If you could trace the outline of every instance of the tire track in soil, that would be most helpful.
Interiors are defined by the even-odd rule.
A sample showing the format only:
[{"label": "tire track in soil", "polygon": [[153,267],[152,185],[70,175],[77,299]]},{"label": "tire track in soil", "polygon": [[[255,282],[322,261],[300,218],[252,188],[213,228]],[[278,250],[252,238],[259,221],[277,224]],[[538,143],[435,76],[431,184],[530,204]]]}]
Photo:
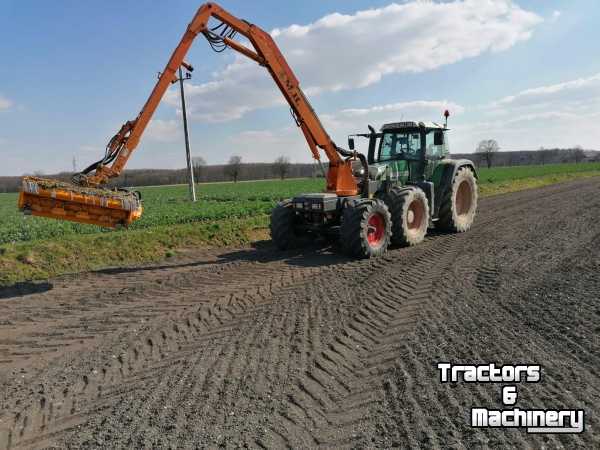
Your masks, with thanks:
[{"label": "tire track in soil", "polygon": [[[247,287],[255,287],[262,283],[262,274],[268,276],[278,269],[268,266],[272,256],[265,252],[254,255],[242,251],[241,260],[235,260],[235,252],[220,259],[218,255],[173,267],[109,270],[77,277],[65,277],[56,281],[54,288],[44,293],[25,297],[18,302],[0,301],[0,309],[3,319],[0,325],[0,354],[5,354],[11,358],[0,364],[0,370],[5,373],[11,370],[24,368],[30,371],[61,354],[67,353],[89,345],[88,341],[166,314],[170,314],[177,309],[185,310],[198,305],[197,299],[206,302],[214,296],[221,297],[230,294],[232,302],[238,301]],[[292,277],[300,275],[291,273],[290,267],[282,264],[281,273]],[[53,353],[45,359],[46,353]]]},{"label": "tire track in soil", "polygon": [[[246,270],[239,279],[234,287],[228,286],[221,298],[221,303],[229,306],[220,305],[201,308],[191,322],[189,317],[184,320],[184,328],[195,329],[197,338],[207,338],[209,333],[228,332],[226,328],[218,326],[230,320],[233,310],[239,315],[244,307],[236,304],[236,297],[243,297],[243,291],[253,291],[255,302],[265,297],[263,281],[268,270]],[[173,336],[162,331],[159,334],[156,330],[153,337],[146,340],[146,344],[136,342],[133,346],[133,358],[129,347],[120,357],[117,362],[104,367],[102,379],[95,382],[99,386],[126,384],[129,380],[123,379],[126,359],[130,365],[129,370],[135,370],[135,366],[131,364],[132,360],[147,373],[152,373],[157,376],[161,375],[160,367],[147,367],[143,360],[162,360],[168,355],[170,350],[181,343],[171,342]],[[45,395],[39,403],[43,406],[31,405],[30,414],[15,414],[15,424],[11,430],[5,431],[0,435],[8,445],[12,445],[17,439],[27,445],[41,444],[44,438],[40,436],[42,428],[49,429],[47,422],[55,421],[60,428],[65,420],[55,409],[48,414],[45,410],[54,407],[52,401],[48,402]],[[308,275],[315,269],[311,267],[298,269],[293,272],[291,267],[270,267],[272,281],[271,288],[278,283],[292,282]],[[69,391],[69,402],[76,402],[77,397],[85,397],[88,382],[82,388]],[[82,379],[96,378],[92,375],[85,374]],[[53,429],[45,432],[54,435]],[[51,393],[51,398],[60,397]],[[28,441],[27,436],[36,436]],[[107,377],[104,373],[111,373],[111,377]],[[133,386],[139,389],[145,386]],[[213,291],[212,295],[218,294]],[[246,301],[250,296],[246,296]]]},{"label": "tire track in soil", "polygon": [[[543,385],[521,386],[519,407],[584,407],[588,413],[588,426],[593,427],[596,421],[589,413],[599,401],[598,393],[600,388],[597,375],[579,361],[580,355],[597,354],[581,344],[598,343],[591,326],[572,338],[580,345],[575,349],[556,346],[556,333],[569,335],[566,341],[571,342],[570,330],[580,330],[581,323],[591,324],[584,308],[574,314],[566,314],[564,299],[569,297],[569,290],[562,286],[553,286],[553,278],[565,281],[583,274],[571,270],[575,261],[593,261],[591,269],[596,272],[600,267],[597,250],[585,254],[598,228],[598,210],[591,210],[587,207],[596,195],[597,188],[578,191],[579,200],[566,205],[565,199],[557,204],[539,204],[545,233],[541,233],[525,220],[528,214],[511,216],[511,228],[497,227],[502,233],[495,234],[492,248],[485,254],[475,251],[482,243],[473,238],[467,242],[463,258],[456,262],[455,275],[444,279],[447,289],[454,293],[451,303],[438,303],[436,315],[425,314],[417,334],[408,340],[402,360],[414,354],[417,361],[504,362],[524,361],[541,363],[544,368]],[[476,400],[468,400],[465,395],[472,395],[480,389],[430,384],[437,390],[443,404],[455,404],[459,398],[460,409],[439,416],[452,418],[456,425],[463,428],[458,443],[466,446],[503,446],[535,448],[547,447],[554,448],[598,447],[598,437],[589,433],[578,436],[529,435],[513,431],[489,432],[467,428],[468,417],[461,418],[473,406],[499,407],[499,388],[485,389],[494,395],[489,401],[484,394]],[[520,259],[503,259],[503,243],[509,241],[512,247],[528,249],[529,239],[535,239],[536,247],[554,247],[561,258],[536,259],[534,255],[529,261],[531,268],[525,276],[515,276],[513,262],[518,269],[522,267]],[[598,307],[597,282],[586,284],[579,299],[573,299],[578,306]],[[387,432],[401,441],[406,438],[406,431],[418,426],[416,422],[403,423],[387,423]],[[482,289],[481,276],[476,269],[481,266],[483,273],[490,271],[490,265],[481,264],[481,260],[491,260],[497,275],[492,289]],[[393,397],[393,392],[386,397],[390,409],[401,418],[404,410]],[[396,392],[401,392],[404,381],[397,376],[392,385]],[[577,373],[586,383],[569,381],[569,375]],[[464,282],[475,279],[478,295]],[[426,380],[437,375],[431,366],[426,372]],[[556,305],[548,305],[549,292],[554,294]],[[558,218],[546,212],[558,210],[565,214]],[[575,238],[564,233],[564,229],[577,230]],[[562,321],[547,320],[558,314],[562,311]],[[569,221],[568,217],[581,217],[579,224]],[[572,372],[568,368],[572,363],[578,367]],[[527,349],[520,344],[526,338]],[[597,369],[597,361],[592,364]],[[440,342],[445,338],[451,341]]]},{"label": "tire track in soil", "polygon": [[[39,433],[42,426],[35,426],[36,419],[43,418],[43,423],[54,421],[58,423],[62,426],[64,422],[64,418],[59,418],[55,412],[53,417],[47,419],[42,411],[37,411],[32,414],[20,416],[17,421],[20,424],[16,427],[18,438],[26,445],[36,445],[42,443]],[[209,332],[214,333],[219,330],[219,325],[225,325],[228,330],[235,329],[240,329],[240,323],[236,323],[232,320],[236,314],[227,309],[223,308],[216,312],[211,308],[207,308],[206,316],[211,318],[212,323],[217,323],[217,327],[211,327]],[[181,351],[182,347],[178,344],[169,342],[173,337],[167,334],[163,331],[158,339],[151,340],[152,344],[147,346],[149,349],[147,356],[151,357],[156,354],[155,346],[163,350],[159,350],[157,357],[159,360],[163,358],[176,347]],[[125,372],[124,368],[127,366],[126,361],[130,361],[129,355],[126,354],[118,359],[119,367],[110,367],[106,370],[113,373],[113,377],[104,376],[102,382],[107,383],[107,378],[109,384],[118,384],[124,387],[127,383],[127,379],[122,379],[117,375],[123,376]],[[375,268],[379,268],[383,264],[383,260],[371,263]],[[205,392],[211,388],[213,392],[217,390],[215,386],[205,385],[203,391]],[[26,440],[28,433],[36,435],[36,440]],[[9,437],[11,443],[14,442],[14,434]],[[146,372],[150,372],[153,368],[144,367]],[[77,404],[75,399],[69,399],[70,403]],[[302,366],[302,361],[296,361],[296,365]],[[236,311],[238,316],[246,311]],[[205,318],[204,321],[207,325],[207,329],[210,324]],[[214,373],[221,373],[223,372],[215,369]],[[139,359],[140,352],[135,351]],[[354,266],[359,266],[360,264],[354,262]],[[154,386],[160,387],[162,385],[158,384]],[[73,408],[68,412],[73,413]],[[46,424],[44,428],[50,428]],[[214,346],[214,341],[210,343]],[[79,395],[75,392],[74,396]],[[157,341],[161,343],[157,345]],[[210,401],[206,403],[210,405]],[[33,421],[30,417],[34,417]],[[54,433],[51,429],[50,433]],[[119,371],[119,374],[114,373]],[[308,388],[304,387],[305,391]]]},{"label": "tire track in soil", "polygon": [[[501,432],[492,434],[466,427],[465,411],[475,404],[497,404],[497,393],[483,387],[472,389],[431,383],[436,377],[432,355],[484,361],[495,355],[516,355],[529,360],[533,353],[513,345],[522,315],[516,318],[507,313],[521,304],[512,299],[520,289],[530,289],[544,270],[557,269],[554,258],[509,285],[511,269],[523,265],[508,248],[497,243],[510,238],[524,249],[540,235],[538,230],[531,231],[532,209],[543,216],[548,233],[541,240],[545,245],[560,238],[558,226],[567,222],[545,212],[558,203],[567,207],[574,192],[583,198],[576,208],[591,200],[597,191],[598,182],[588,181],[499,197],[482,202],[483,210],[473,230],[465,235],[436,235],[416,248],[395,250],[379,260],[346,262],[334,258],[328,267],[294,266],[277,261],[239,265],[251,272],[232,287],[206,300],[211,294],[194,289],[193,281],[211,279],[213,289],[220,286],[218,276],[198,275],[197,267],[176,275],[163,291],[143,291],[149,304],[168,297],[193,306],[149,324],[135,336],[113,340],[116,356],[101,350],[90,359],[73,358],[74,368],[65,376],[64,361],[45,369],[41,393],[20,396],[21,403],[6,409],[14,412],[9,428],[0,432],[0,447],[42,446],[60,441],[64,446],[159,447],[174,443],[178,446],[252,445],[269,448],[296,447],[416,446],[441,447],[453,440],[457,448],[479,445],[507,446],[578,445],[591,442],[587,436],[553,438]],[[560,391],[564,379],[545,374],[543,395],[532,389],[523,389],[536,405],[550,401],[570,406],[577,397]],[[548,351],[546,327],[529,336],[533,349],[551,360],[559,360],[560,350]],[[584,378],[592,381],[589,398],[598,400],[597,359],[591,355]],[[464,338],[466,329],[497,344],[481,348]],[[580,240],[597,238],[599,229],[579,224]],[[579,334],[568,334],[580,354],[596,347],[583,345]],[[495,324],[514,333],[508,339]],[[240,294],[233,288],[253,284]],[[539,308],[528,315],[549,315]],[[12,414],[2,414],[0,428]],[[486,249],[492,231],[495,245]],[[589,331],[593,321],[582,321]]]}]

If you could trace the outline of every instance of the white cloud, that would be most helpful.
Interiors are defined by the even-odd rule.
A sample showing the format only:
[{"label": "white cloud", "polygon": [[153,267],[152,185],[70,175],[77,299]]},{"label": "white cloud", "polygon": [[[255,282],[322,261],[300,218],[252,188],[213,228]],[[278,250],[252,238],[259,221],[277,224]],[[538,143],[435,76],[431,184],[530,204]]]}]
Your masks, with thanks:
[{"label": "white cloud", "polygon": [[[292,25],[286,28],[272,30],[272,34],[309,96],[327,91],[360,88],[377,83],[384,77],[392,74],[421,72],[434,69],[485,53],[505,50],[530,37],[534,28],[542,19],[535,14],[522,9],[510,0],[458,0],[442,3],[415,0],[401,4],[391,4],[383,8],[360,11],[352,15],[332,14],[307,25]],[[188,89],[190,117],[203,122],[220,122],[237,119],[252,110],[283,104],[283,99],[266,71],[241,55],[236,55],[232,63],[214,74],[211,81],[197,85],[189,84]],[[173,90],[165,97],[168,103],[177,107],[179,100]]]},{"label": "white cloud", "polygon": [[178,120],[170,120],[154,119],[149,122],[147,129],[144,134],[144,138],[150,141],[163,142],[163,143],[176,141],[181,138],[182,134]]},{"label": "white cloud", "polygon": [[557,125],[562,129],[567,122],[576,129],[578,123],[583,124],[591,118],[600,113],[600,73],[589,77],[528,89],[511,96],[506,97],[489,105],[486,112],[489,116],[497,118],[500,122],[512,125],[519,123],[537,121],[548,126],[553,121],[560,121]]},{"label": "white cloud", "polygon": [[556,10],[552,13],[550,21],[553,23],[557,21],[560,17],[562,14],[562,12],[557,10]]},{"label": "white cloud", "polygon": [[457,131],[463,148],[467,151],[473,151],[477,140],[487,138],[496,138],[504,149],[535,149],[541,147],[567,147],[580,144],[587,148],[598,148],[600,140],[600,130],[597,126],[600,115],[600,73],[591,76],[525,90],[492,103],[480,111],[480,121],[466,122],[458,126]]},{"label": "white cloud", "polygon": [[[413,101],[390,104],[376,105],[368,108],[358,109],[346,109],[330,114],[322,115],[321,119],[327,131],[339,146],[346,147],[346,139],[349,134],[368,132],[367,125],[371,124],[377,128],[385,123],[402,120],[429,121],[443,121],[442,113],[445,109],[449,109],[453,115],[462,115],[466,109],[460,105],[445,101]],[[229,138],[227,144],[228,148],[226,152],[221,152],[226,160],[230,153],[242,156],[245,161],[253,161],[270,162],[280,155],[288,156],[293,162],[312,162],[312,156],[301,132],[297,127],[291,126],[274,130],[252,130],[242,132]],[[367,152],[365,139],[357,141],[359,151]],[[325,154],[321,153],[323,160],[326,161]]]},{"label": "white cloud", "polygon": [[493,104],[494,107],[528,107],[560,103],[562,106],[592,102],[597,102],[600,98],[600,73],[590,77],[573,80],[556,84],[539,87],[526,90],[511,96],[506,97]]},{"label": "white cloud", "polygon": [[223,162],[227,161],[229,157],[235,154],[241,156],[244,161],[249,162],[271,162],[279,156],[283,155],[289,157],[292,162],[310,162],[312,159],[307,145],[303,139],[301,131],[294,126],[270,130],[247,130],[231,136],[223,144],[226,146],[219,153],[221,156],[221,160],[215,162]]},{"label": "white cloud", "polygon": [[7,110],[13,106],[13,102],[10,100],[0,95],[0,111]]},{"label": "white cloud", "polygon": [[337,131],[349,133],[354,132],[365,132],[368,123],[374,126],[379,126],[385,123],[404,120],[417,121],[432,121],[443,122],[443,116],[442,115],[445,110],[449,110],[452,115],[461,114],[466,110],[463,106],[447,101],[412,101],[410,102],[403,102],[374,106],[367,108],[344,109],[334,114],[327,114],[322,116],[323,122],[327,127]]},{"label": "white cloud", "polygon": [[[365,108],[345,109],[321,116],[324,126],[338,145],[345,146],[347,133],[366,132],[367,123],[377,127],[387,122],[402,120],[442,120],[441,114],[445,108],[451,110],[450,127],[450,145],[453,153],[473,153],[479,140],[492,138],[498,140],[503,150],[516,150],[561,147],[569,147],[579,144],[588,149],[599,148],[600,129],[597,125],[600,120],[600,74],[528,89],[500,99],[483,107],[467,107],[448,101],[416,101],[377,105]],[[278,130],[245,132],[230,138],[231,152],[241,154],[246,161],[271,161],[281,154],[288,156],[294,161],[311,162],[310,153],[300,132],[294,126]],[[357,140],[358,150],[366,152],[366,140]]]}]

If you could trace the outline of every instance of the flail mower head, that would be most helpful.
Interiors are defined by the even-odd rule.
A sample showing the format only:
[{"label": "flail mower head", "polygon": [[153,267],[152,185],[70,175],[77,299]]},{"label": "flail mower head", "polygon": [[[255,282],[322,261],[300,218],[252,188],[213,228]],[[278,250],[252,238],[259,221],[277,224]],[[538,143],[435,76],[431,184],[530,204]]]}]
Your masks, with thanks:
[{"label": "flail mower head", "polygon": [[101,226],[111,228],[122,226],[127,226],[142,216],[142,206],[139,194],[129,191],[84,187],[56,180],[33,177],[24,177],[18,203],[19,208],[26,214]]}]

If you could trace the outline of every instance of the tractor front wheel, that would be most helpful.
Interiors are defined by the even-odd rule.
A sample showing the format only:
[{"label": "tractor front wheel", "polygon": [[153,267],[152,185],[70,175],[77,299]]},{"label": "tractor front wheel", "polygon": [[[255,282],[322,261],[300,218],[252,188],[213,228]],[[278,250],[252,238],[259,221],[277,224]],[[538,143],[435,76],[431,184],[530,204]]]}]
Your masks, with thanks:
[{"label": "tractor front wheel", "polygon": [[298,240],[298,235],[295,228],[296,217],[291,200],[286,200],[279,203],[272,211],[271,216],[270,229],[272,240],[278,249],[285,250],[296,247]]},{"label": "tractor front wheel", "polygon": [[439,219],[436,225],[440,230],[455,232],[464,232],[470,229],[473,223],[477,208],[478,198],[478,193],[477,182],[472,170],[468,167],[462,167],[457,172],[451,184],[446,191],[440,204]]},{"label": "tractor front wheel", "polygon": [[353,205],[349,205],[344,209],[340,232],[340,240],[344,252],[350,256],[361,258],[365,258],[378,257],[385,253],[389,245],[391,237],[391,217],[387,207],[381,200],[362,200]]},{"label": "tractor front wheel", "polygon": [[430,213],[428,201],[425,194],[421,189],[414,187],[393,187],[385,197],[385,201],[390,211],[392,219],[392,242],[394,245],[407,246],[412,246],[421,243],[424,239],[428,229],[429,223]]}]

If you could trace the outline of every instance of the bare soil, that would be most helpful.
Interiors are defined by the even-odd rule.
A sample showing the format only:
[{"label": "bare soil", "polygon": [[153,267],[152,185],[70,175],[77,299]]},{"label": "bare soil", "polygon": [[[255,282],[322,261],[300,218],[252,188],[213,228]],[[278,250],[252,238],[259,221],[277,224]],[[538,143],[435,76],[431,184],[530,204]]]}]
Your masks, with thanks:
[{"label": "bare soil", "polygon": [[[289,448],[600,448],[600,179],[594,178],[483,199],[474,228],[465,234],[431,234],[421,246],[393,250],[381,259],[349,261],[330,248],[315,246],[295,252],[278,253],[267,243],[240,250],[198,250],[163,265],[114,269],[35,284],[23,284],[0,291],[0,448]],[[499,384],[440,384],[436,364],[443,361],[459,363],[542,364],[542,383],[519,385],[519,408],[583,408],[586,412],[586,431],[578,435],[538,435],[519,430],[482,430],[469,427],[470,407],[501,408]]]}]

